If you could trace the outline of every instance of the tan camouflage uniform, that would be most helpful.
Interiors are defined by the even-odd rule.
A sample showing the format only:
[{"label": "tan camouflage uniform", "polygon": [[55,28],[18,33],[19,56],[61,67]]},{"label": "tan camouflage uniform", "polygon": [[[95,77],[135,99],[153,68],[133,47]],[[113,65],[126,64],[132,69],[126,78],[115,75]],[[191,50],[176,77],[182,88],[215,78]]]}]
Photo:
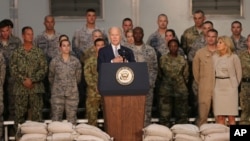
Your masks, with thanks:
[{"label": "tan camouflage uniform", "polygon": [[[48,67],[47,64],[46,59],[42,50],[34,46],[33,46],[29,52],[26,51],[22,45],[21,47],[17,49],[14,51],[10,61],[10,69],[11,75],[14,79],[13,93],[15,94],[15,124],[23,123],[27,119],[25,116],[29,108],[31,111],[31,119],[29,120],[37,121],[41,121],[42,119],[42,113],[43,101],[42,97],[45,92],[43,82],[45,76],[47,72]],[[26,88],[23,84],[24,81],[26,77],[30,78],[33,83],[34,87],[30,89]]]},{"label": "tan camouflage uniform", "polygon": [[155,85],[155,83],[158,71],[158,66],[157,57],[155,51],[151,46],[144,44],[141,45],[143,46],[138,47],[134,45],[130,47],[133,51],[135,58],[136,62],[147,62],[148,69],[149,75],[149,81],[150,87],[149,94],[146,95],[145,112],[145,117],[144,126],[146,126],[150,124],[151,123],[151,119],[153,100],[153,96],[154,96],[153,92]]},{"label": "tan camouflage uniform", "polygon": [[250,55],[249,50],[244,50],[246,51],[242,51],[239,55],[240,61],[241,59],[242,71],[242,80],[241,84],[240,101],[240,105],[242,112],[241,110],[240,124],[245,124],[250,125]]},{"label": "tan camouflage uniform", "polygon": [[1,51],[0,53],[0,140],[3,136],[3,122],[4,118],[3,120],[4,104],[4,99],[3,95],[4,95],[3,87],[5,79],[6,67],[4,57]]},{"label": "tan camouflage uniform", "polygon": [[96,56],[92,56],[85,61],[84,70],[85,80],[87,84],[87,92],[86,109],[86,116],[88,120],[88,124],[92,125],[97,126],[98,110],[101,104],[101,96],[97,88],[98,80],[97,63],[97,58]]},{"label": "tan camouflage uniform", "polygon": [[161,57],[159,62],[160,66],[159,75],[162,79],[159,92],[159,106],[160,116],[159,121],[160,123],[169,127],[171,126],[170,118],[175,116],[175,122],[179,124],[187,123],[188,119],[188,91],[186,85],[187,80],[189,75],[188,66],[187,60],[182,56],[178,55],[177,57],[173,57],[169,54],[166,54]]},{"label": "tan camouflage uniform", "polygon": [[58,56],[52,59],[49,66],[49,81],[51,85],[51,100],[52,120],[55,121],[60,121],[63,119],[63,115],[64,109],[66,114],[66,119],[70,122],[74,124],[76,124],[77,115],[77,109],[79,101],[79,94],[77,84],[80,83],[82,70],[80,61],[75,57],[71,55],[69,59],[66,63],[61,56],[61,55]]}]

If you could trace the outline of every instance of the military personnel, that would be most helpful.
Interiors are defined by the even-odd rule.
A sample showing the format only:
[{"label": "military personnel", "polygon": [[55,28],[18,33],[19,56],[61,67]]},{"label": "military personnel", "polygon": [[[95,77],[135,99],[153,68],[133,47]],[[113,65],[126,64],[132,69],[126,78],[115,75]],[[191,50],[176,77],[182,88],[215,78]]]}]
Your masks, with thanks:
[{"label": "military personnel", "polygon": [[7,20],[2,20],[0,23],[0,50],[3,54],[6,66],[6,74],[4,84],[3,86],[4,90],[4,96],[5,114],[4,112],[5,119],[10,120],[14,120],[14,98],[15,100],[13,93],[13,79],[10,75],[10,73],[9,62],[12,54],[15,49],[21,46],[21,40],[17,37],[12,35],[11,32],[11,26],[9,22],[9,20],[5,19]]},{"label": "military personnel", "polygon": [[[104,36],[106,43],[108,43],[108,39],[106,34],[103,28],[101,28],[97,27],[96,22],[96,13],[95,9],[87,9],[86,12],[86,24],[80,29],[76,30],[73,36],[72,41],[72,49],[78,59],[80,60],[82,55],[86,50],[87,49],[92,47],[93,46],[92,33],[95,29],[100,29],[102,32]],[[78,86],[80,97],[79,107],[81,107],[85,106],[86,87],[86,83],[84,79],[83,80],[84,76],[82,73],[82,79]]]},{"label": "military personnel", "polygon": [[[202,26],[202,35],[200,36],[193,42],[192,47],[191,47],[189,52],[188,53],[188,58],[189,66],[192,67],[192,62],[196,52],[201,48],[205,47],[206,45],[206,41],[207,31],[211,29],[213,29],[213,23],[210,21],[205,21]],[[192,93],[190,94],[193,94],[191,98],[190,99],[190,105],[191,107],[190,116],[196,117],[198,113],[198,103],[197,99],[198,93],[198,87],[194,80],[193,82],[192,80]],[[189,87],[191,85],[190,83]],[[191,67],[190,70],[191,72]],[[193,79],[192,77],[191,79]]]},{"label": "military personnel", "polygon": [[51,105],[52,117],[52,121],[62,121],[63,117],[64,109],[66,114],[66,119],[73,124],[76,124],[78,103],[79,101],[79,94],[77,84],[80,83],[82,70],[80,61],[75,57],[71,55],[70,54],[70,41],[68,40],[64,40],[60,41],[60,48],[61,54],[51,60],[49,67],[49,80],[51,87]]},{"label": "military personnel", "polygon": [[235,47],[234,52],[235,50],[236,54],[239,54],[240,51],[245,50],[247,49],[246,40],[246,38],[245,37],[241,35],[242,30],[242,26],[241,22],[237,21],[233,21],[231,25],[231,31],[232,33],[231,38],[233,42]]},{"label": "military personnel", "polygon": [[215,74],[212,57],[216,49],[218,33],[216,29],[211,29],[207,32],[206,41],[206,46],[202,48],[197,51],[193,60],[192,70],[193,72],[194,79],[198,86],[198,116],[196,122],[197,126],[201,126],[203,124],[207,122],[208,115],[210,111],[211,107],[212,99],[215,83]]},{"label": "military personnel", "polygon": [[[34,41],[35,46],[36,46],[43,50],[47,60],[47,64],[49,64],[51,60],[51,59],[60,54],[59,49],[59,37],[61,34],[57,32],[56,31],[54,27],[55,25],[55,20],[53,16],[52,15],[48,15],[44,17],[44,23],[45,29],[43,32],[36,36],[35,40]],[[48,79],[48,78],[47,74],[44,80],[45,92],[44,96],[43,94],[44,107],[46,108],[50,108],[50,102],[49,102],[51,94],[50,93],[50,87]]]},{"label": "military personnel", "polygon": [[14,80],[13,92],[15,96],[15,125],[20,124],[27,120],[26,115],[28,110],[30,110],[29,120],[36,121],[42,121],[43,94],[45,93],[43,82],[45,76],[48,68],[45,56],[42,50],[38,48],[33,45],[33,30],[30,26],[26,26],[21,29],[22,31],[23,45],[15,50],[14,51],[10,60],[10,70],[11,76]]},{"label": "military personnel", "polygon": [[165,39],[165,33],[167,29],[168,22],[168,18],[167,15],[163,14],[159,14],[157,20],[158,28],[155,32],[150,35],[146,43],[147,44],[148,44],[154,48],[157,53],[158,59],[160,56],[159,47],[166,44]]},{"label": "military personnel", "polygon": [[144,33],[143,29],[140,27],[136,27],[133,29],[134,45],[131,46],[131,48],[134,54],[136,62],[147,62],[148,69],[149,75],[149,80],[150,88],[149,92],[146,96],[145,109],[145,118],[144,125],[145,127],[149,125],[151,123],[151,119],[153,100],[153,92],[157,75],[158,69],[157,57],[154,49],[149,45],[143,43],[143,39]]},{"label": "military personnel", "polygon": [[240,52],[239,57],[241,61],[242,71],[242,77],[241,86],[240,99],[241,115],[239,124],[245,125],[244,124],[250,125],[250,93],[250,72],[249,74],[250,68],[250,33],[247,38],[246,45],[247,43],[247,49]]},{"label": "military personnel", "polygon": [[[194,25],[190,27],[185,30],[181,37],[181,46],[185,53],[186,54],[188,55],[190,51],[193,46],[192,46],[195,40],[201,36],[202,36],[202,27],[203,23],[205,20],[206,19],[205,14],[202,10],[197,10],[193,13],[193,17]],[[195,93],[192,88],[193,83],[194,79],[192,74],[192,63],[189,62],[189,66],[190,72],[189,81],[187,85],[188,85],[189,95],[189,104],[192,108],[190,112],[190,113],[192,117],[196,117],[197,116],[197,112],[192,110],[195,110],[193,106],[195,106]]]},{"label": "military personnel", "polygon": [[4,99],[2,98],[4,98],[3,94],[4,95],[3,87],[5,80],[6,67],[4,57],[1,51],[0,54],[0,140],[2,140],[3,134],[3,125],[4,117],[3,119],[4,105]]},{"label": "military personnel", "polygon": [[[176,35],[175,31],[172,29],[167,29],[165,33],[165,40],[166,44],[164,44],[159,47],[159,51],[161,55],[163,55],[169,53],[168,42],[169,41],[172,39],[177,39],[178,41],[178,37]],[[179,48],[178,53],[183,56],[186,57],[186,56],[183,50],[181,49],[183,48]]]},{"label": "military personnel", "polygon": [[[96,48],[94,44],[92,45],[94,46],[92,46],[84,51],[84,52],[81,57],[81,61],[83,65],[85,61],[89,58],[93,56],[95,56],[96,52],[95,48],[96,50]],[[94,43],[95,40],[99,38],[103,38],[103,34],[101,30],[99,29],[95,29],[94,31],[93,29],[92,36],[92,42]]]},{"label": "military personnel", "polygon": [[127,39],[126,36],[127,38],[126,34],[128,30],[132,30],[133,28],[133,23],[132,19],[128,18],[124,18],[122,22],[122,29],[123,29],[122,33],[123,31],[122,36],[121,44],[124,45],[125,45],[126,41],[127,43]]},{"label": "military personnel", "polygon": [[186,85],[188,78],[189,73],[187,60],[182,56],[178,54],[178,50],[179,44],[178,40],[174,39],[173,39],[168,42],[169,51],[171,51],[169,53],[162,56],[161,56],[159,64],[160,72],[159,70],[159,75],[160,75],[162,79],[159,92],[159,104],[160,116],[159,120],[160,124],[166,125],[166,126],[170,127],[172,124],[170,120],[171,117],[175,117],[175,123],[178,124],[183,124],[188,122],[188,91]]},{"label": "military personnel", "polygon": [[76,54],[76,55],[79,60],[81,56],[86,49],[92,47],[93,45],[92,34],[93,30],[98,29],[100,29],[104,35],[104,39],[107,40],[107,35],[105,33],[104,29],[97,27],[95,21],[96,23],[96,11],[93,9],[87,9],[86,12],[86,25],[85,25],[80,29],[75,31],[72,41],[72,46],[73,50]]},{"label": "military personnel", "polygon": [[86,116],[88,120],[88,124],[95,126],[97,126],[98,110],[101,104],[101,96],[97,88],[98,82],[97,62],[97,58],[99,49],[105,46],[105,40],[101,38],[99,38],[94,41],[94,48],[95,54],[87,59],[85,62],[84,68],[84,72],[85,80],[87,84],[87,90],[86,109]]}]

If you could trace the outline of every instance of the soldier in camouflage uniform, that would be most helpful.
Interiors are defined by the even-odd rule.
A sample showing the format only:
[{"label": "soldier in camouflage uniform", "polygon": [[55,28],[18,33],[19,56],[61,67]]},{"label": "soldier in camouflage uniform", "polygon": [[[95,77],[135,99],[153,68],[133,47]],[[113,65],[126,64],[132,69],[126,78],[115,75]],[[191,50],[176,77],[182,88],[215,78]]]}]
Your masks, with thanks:
[{"label": "soldier in camouflage uniform", "polygon": [[104,29],[99,28],[97,27],[95,22],[96,20],[96,11],[93,9],[87,9],[86,14],[86,20],[87,22],[85,26],[84,26],[80,29],[76,31],[75,32],[72,41],[72,46],[73,50],[76,54],[76,55],[79,60],[81,56],[86,49],[92,47],[93,45],[92,34],[93,30],[98,29],[100,29],[102,32],[104,36],[104,39],[107,40],[107,35],[105,33]]},{"label": "soldier in camouflage uniform", "polygon": [[160,75],[162,79],[159,92],[159,100],[160,116],[159,120],[160,124],[170,127],[173,124],[169,121],[171,117],[175,117],[175,123],[180,124],[187,123],[188,121],[188,91],[186,85],[187,80],[189,75],[188,66],[187,60],[182,56],[178,55],[178,50],[179,44],[178,40],[174,39],[173,39],[168,42],[168,46],[170,51],[168,54],[161,56],[159,64],[160,64],[160,68],[159,75]]},{"label": "soldier in camouflage uniform", "polygon": [[48,68],[45,56],[41,49],[38,48],[33,45],[33,29],[28,26],[22,28],[22,33],[23,41],[24,41],[23,45],[14,51],[11,58],[10,63],[10,71],[11,75],[14,79],[13,93],[15,94],[15,125],[22,123],[27,119],[25,116],[30,109],[30,120],[37,121],[41,121],[42,119],[43,95],[45,91],[44,88],[43,81],[46,74]]},{"label": "soldier in camouflage uniform", "polygon": [[242,112],[241,110],[240,124],[244,125],[245,124],[250,125],[250,72],[249,74],[250,68],[250,35],[248,35],[246,43],[248,48],[246,50],[242,50],[239,55],[240,61],[241,59],[242,73],[241,89],[240,96],[240,105]]},{"label": "soldier in camouflage uniform", "polygon": [[136,62],[147,62],[148,69],[149,75],[149,81],[150,87],[149,92],[146,96],[145,109],[145,118],[144,125],[145,127],[149,125],[151,123],[151,119],[153,100],[153,92],[157,75],[158,69],[157,57],[154,49],[149,45],[147,45],[143,43],[143,39],[144,33],[142,28],[140,27],[136,27],[133,29],[134,45],[131,46],[131,48],[134,54]]},{"label": "soldier in camouflage uniform", "polygon": [[168,22],[168,18],[167,15],[163,14],[159,14],[161,15],[158,15],[157,24],[158,22],[158,27],[157,31],[156,31],[150,35],[146,43],[147,44],[153,47],[155,50],[157,54],[158,59],[161,55],[159,50],[160,46],[164,45],[166,44],[165,39],[165,33],[167,29]]},{"label": "soldier in camouflage uniform", "polygon": [[[194,25],[189,28],[185,30],[181,37],[181,46],[185,53],[186,54],[188,55],[190,51],[193,46],[192,46],[196,39],[203,35],[202,34],[202,27],[203,23],[205,20],[206,19],[205,14],[202,10],[198,10],[193,13],[193,18],[195,25]],[[189,92],[189,105],[191,106],[191,110],[190,113],[192,117],[196,117],[197,115],[197,111],[195,105],[197,102],[195,98],[195,93],[193,90],[193,82],[194,80],[192,70],[192,64],[191,62],[187,62],[189,63],[189,73],[190,73],[189,77],[189,81],[187,85]]]},{"label": "soldier in camouflage uniform", "polygon": [[[55,21],[53,16],[49,15],[48,15],[44,17],[44,21],[45,31],[44,31],[38,35],[37,36],[34,41],[35,46],[36,46],[43,50],[47,60],[47,64],[49,64],[51,60],[51,59],[60,54],[59,49],[59,38],[61,34],[57,32],[56,32],[54,27],[55,25]],[[47,74],[44,80],[45,92],[44,96],[43,94],[44,107],[49,108],[50,108],[50,101],[49,103],[50,97],[50,87],[48,79],[48,78]]]},{"label": "soldier in camouflage uniform", "polygon": [[[96,55],[96,51],[95,46],[93,43],[93,47],[92,45],[91,47],[86,49],[83,54],[82,53],[81,60],[82,64],[84,64],[85,61],[89,58]],[[103,38],[103,34],[101,30],[99,29],[95,29],[92,33],[92,42],[94,43],[94,41],[99,38]]]},{"label": "soldier in camouflage uniform", "polygon": [[231,25],[231,29],[232,33],[231,38],[234,44],[235,48],[234,50],[236,54],[239,54],[242,50],[246,50],[247,48],[246,42],[246,38],[245,37],[241,35],[242,30],[242,26],[241,22],[237,21],[233,21]]},{"label": "soldier in camouflage uniform", "polygon": [[[75,31],[75,32],[72,39],[72,49],[78,59],[81,60],[81,58],[82,54],[87,50],[85,49],[91,48],[93,45],[92,34],[93,30],[98,29],[100,29],[102,32],[104,36],[105,41],[108,43],[108,39],[103,28],[100,28],[96,26],[96,11],[93,9],[87,9],[86,12],[86,24],[80,29]],[[79,107],[84,107],[85,105],[86,88],[86,84],[83,73],[82,75],[82,79],[78,86],[80,97]]]},{"label": "soldier in camouflage uniform", "polygon": [[0,22],[0,50],[2,53],[4,57],[6,66],[6,74],[4,84],[3,86],[4,90],[4,96],[5,114],[5,118],[8,120],[14,120],[14,98],[15,100],[13,93],[13,82],[14,84],[13,78],[10,77],[9,62],[12,54],[15,49],[21,46],[21,40],[17,37],[13,36],[11,33],[11,28],[8,22],[5,21],[7,20],[4,20]]},{"label": "soldier in camouflage uniform", "polygon": [[3,87],[5,79],[6,67],[4,57],[1,51],[0,54],[0,140],[2,139],[3,135],[3,119],[4,121],[3,117],[4,107],[4,102],[3,104],[4,100],[3,94],[4,95]]},{"label": "soldier in camouflage uniform", "polygon": [[[165,33],[165,38],[166,44],[162,44],[159,48],[158,50],[162,56],[163,55],[164,55],[169,53],[169,49],[167,45],[169,40],[173,39],[177,39],[178,41],[178,37],[176,35],[175,31],[172,29],[167,29]],[[183,56],[186,57],[186,56],[183,50],[181,49],[183,48],[179,48],[178,53]]]},{"label": "soldier in camouflage uniform", "polygon": [[97,62],[97,58],[99,49],[105,46],[105,40],[101,38],[99,38],[94,41],[94,48],[95,54],[87,59],[85,62],[84,68],[84,72],[85,80],[87,84],[87,90],[86,109],[86,116],[88,120],[88,124],[95,126],[97,126],[98,110],[101,104],[101,96],[97,88],[98,82]]},{"label": "soldier in camouflage uniform", "polygon": [[71,55],[70,54],[70,41],[66,40],[62,40],[61,42],[60,40],[60,48],[61,54],[51,60],[49,67],[49,80],[51,87],[51,105],[52,117],[52,121],[61,121],[63,118],[63,114],[65,109],[66,116],[66,119],[73,124],[76,124],[77,115],[77,110],[79,99],[79,94],[77,84],[80,83],[82,70],[80,61],[75,57]]}]

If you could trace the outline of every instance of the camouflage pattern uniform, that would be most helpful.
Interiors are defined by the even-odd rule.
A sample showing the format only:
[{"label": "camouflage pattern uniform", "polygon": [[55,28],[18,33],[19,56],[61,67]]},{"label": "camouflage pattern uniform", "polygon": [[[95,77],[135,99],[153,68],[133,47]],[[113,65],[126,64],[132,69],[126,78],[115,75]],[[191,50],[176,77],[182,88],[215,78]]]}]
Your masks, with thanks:
[{"label": "camouflage pattern uniform", "polygon": [[10,36],[7,44],[3,44],[0,40],[0,50],[2,53],[3,54],[6,66],[6,74],[4,83],[3,87],[4,91],[4,97],[5,113],[5,117],[9,120],[14,120],[14,113],[15,109],[14,104],[15,106],[13,90],[14,81],[12,77],[11,79],[10,73],[10,69],[9,65],[10,59],[12,54],[15,49],[21,46],[21,41],[18,37],[12,36]]},{"label": "camouflage pattern uniform", "polygon": [[152,34],[150,35],[146,43],[147,44],[154,48],[157,54],[158,59],[161,55],[160,53],[160,49],[161,51],[160,47],[166,45],[165,37],[165,33],[164,36],[160,35],[161,34],[157,31],[159,30],[156,31]]},{"label": "camouflage pattern uniform", "polygon": [[1,51],[0,53],[0,139],[2,139],[3,135],[3,119],[4,105],[3,100],[4,102],[3,96],[4,94],[3,87],[5,79],[6,67],[4,57]]},{"label": "camouflage pattern uniform", "polygon": [[247,48],[246,42],[246,38],[242,36],[240,36],[240,38],[238,42],[235,40],[234,39],[232,35],[231,38],[234,44],[235,48],[236,49],[234,49],[236,54],[238,54],[242,51],[246,50]]},{"label": "camouflage pattern uniform", "polygon": [[78,103],[79,103],[79,94],[77,84],[80,83],[82,70],[80,61],[75,57],[71,55],[69,59],[66,63],[61,56],[61,55],[58,56],[54,58],[53,58],[49,66],[49,81],[51,85],[51,101],[52,117],[52,121],[61,121],[63,118],[63,113],[65,108],[66,118],[70,123],[76,124]]},{"label": "camouflage pattern uniform", "polygon": [[[203,36],[203,33],[198,31],[195,26],[193,26],[187,29],[186,29],[181,37],[181,46],[184,51],[188,56],[189,54],[189,53],[193,47],[194,44],[196,40],[197,39],[202,36]],[[195,117],[198,115],[197,110],[197,103],[196,99],[197,95],[197,85],[195,85],[192,70],[192,61],[189,61],[188,59],[189,69],[189,80],[187,85],[189,93],[189,104],[191,107],[190,116]],[[192,55],[192,52],[191,53]]]},{"label": "camouflage pattern uniform", "polygon": [[[159,47],[159,51],[161,55],[164,55],[169,53],[169,46],[168,48],[167,44],[163,44]],[[178,54],[182,56],[186,57],[186,55],[183,50],[183,49],[179,47],[178,50]]]},{"label": "camouflage pattern uniform", "polygon": [[188,64],[184,57],[179,55],[177,57],[173,57],[169,54],[161,56],[159,64],[160,64],[160,70],[159,72],[162,79],[159,92],[159,104],[160,116],[159,120],[160,124],[165,125],[169,127],[171,126],[170,119],[173,115],[175,118],[175,123],[181,124],[189,122],[188,121],[188,91],[186,85],[186,83],[188,79],[189,73],[188,68]]},{"label": "camouflage pattern uniform", "polygon": [[146,126],[150,124],[151,123],[151,119],[153,100],[153,91],[155,86],[156,76],[157,78],[158,66],[157,57],[155,51],[151,46],[145,44],[141,44],[143,45],[139,47],[134,45],[132,46],[131,47],[132,50],[134,54],[136,62],[147,62],[148,69],[149,75],[149,80],[150,88],[149,92],[146,96],[145,109],[145,117],[144,126]]},{"label": "camouflage pattern uniform", "polygon": [[250,68],[250,55],[249,50],[244,50],[246,51],[242,51],[239,55],[240,61],[241,59],[242,71],[242,79],[241,84],[240,101],[240,105],[242,112],[241,110],[240,124],[246,124],[250,125],[250,72],[249,74]]},{"label": "camouflage pattern uniform", "polygon": [[86,116],[88,120],[88,124],[92,125],[97,126],[98,110],[101,104],[101,96],[97,88],[98,79],[97,64],[97,58],[98,57],[94,56],[86,60],[84,67],[84,72],[85,78],[87,85],[87,92],[86,109]]},{"label": "camouflage pattern uniform", "polygon": [[[14,51],[10,61],[10,68],[11,76],[15,79],[14,81],[13,92],[15,95],[15,124],[23,123],[23,122],[28,119],[24,117],[29,108],[31,111],[31,119],[28,120],[38,121],[41,121],[42,119],[43,95],[45,92],[43,82],[45,76],[47,72],[48,67],[47,64],[46,59],[41,49],[37,48],[38,47],[33,46],[30,51],[26,51],[22,45],[21,47],[20,47]],[[34,87],[30,89],[26,88],[23,84],[24,81],[26,77],[30,78],[33,83]]]},{"label": "camouflage pattern uniform", "polygon": [[[43,51],[45,55],[47,60],[47,64],[49,64],[51,60],[51,59],[60,54],[59,45],[59,38],[61,34],[56,32],[55,33],[50,39],[44,30],[41,34],[37,35],[37,36],[34,41],[35,45],[36,46],[43,50]],[[49,102],[51,94],[50,93],[50,87],[48,79],[48,74],[46,74],[46,76],[44,80],[45,92],[44,96],[43,94],[44,107],[49,108],[50,108],[50,102]]]},{"label": "camouflage pattern uniform", "polygon": [[84,65],[85,63],[85,61],[89,59],[91,57],[95,56],[96,55],[96,51],[94,47],[94,46],[91,47],[85,50],[82,56],[81,57],[81,61]]},{"label": "camouflage pattern uniform", "polygon": [[[82,27],[82,28],[76,31],[75,31],[72,41],[72,47],[73,51],[76,55],[79,60],[81,56],[83,54],[86,49],[92,47],[94,45],[92,37],[92,31],[95,29],[91,30],[89,29],[85,26]],[[102,32],[104,36],[104,39],[107,40],[107,35],[105,33],[104,29],[101,29],[97,27],[94,28],[96,29],[100,29]]]},{"label": "camouflage pattern uniform", "polygon": [[[100,28],[96,26],[94,30],[90,29],[88,29],[85,25],[80,29],[75,31],[74,36],[73,34],[72,45],[72,49],[75,54],[76,57],[80,60],[81,60],[82,65],[84,65],[82,61],[82,56],[87,49],[92,47],[94,44],[92,37],[92,31],[96,30],[95,29],[99,29],[101,30],[103,34],[103,38],[104,38],[106,42],[104,43],[108,43],[108,38],[106,34],[105,33],[104,29]],[[80,98],[79,106],[82,107],[84,107],[85,106],[86,86],[87,85],[84,78],[85,77],[83,73],[82,72],[82,77],[81,81],[78,85],[79,92]]]}]

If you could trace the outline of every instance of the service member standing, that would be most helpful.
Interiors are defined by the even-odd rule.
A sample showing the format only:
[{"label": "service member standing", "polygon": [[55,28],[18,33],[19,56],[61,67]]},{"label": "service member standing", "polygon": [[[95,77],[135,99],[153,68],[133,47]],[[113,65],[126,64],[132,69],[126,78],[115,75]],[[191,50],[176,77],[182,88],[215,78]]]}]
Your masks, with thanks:
[{"label": "service member standing", "polygon": [[60,48],[61,54],[51,60],[49,67],[49,80],[51,87],[51,100],[52,120],[55,121],[61,121],[63,118],[63,114],[65,110],[66,115],[66,119],[73,124],[76,124],[77,115],[77,109],[79,101],[79,94],[77,85],[80,83],[82,70],[80,61],[75,57],[70,54],[70,41],[66,40],[61,40],[60,43]]},{"label": "service member standing", "polygon": [[243,51],[239,53],[239,57],[241,61],[242,71],[241,91],[240,94],[240,105],[242,112],[241,110],[240,124],[244,125],[250,125],[250,72],[249,74],[250,70],[250,35],[248,35],[246,43],[247,45],[247,50],[241,50]]},{"label": "service member standing", "polygon": [[45,76],[48,68],[45,56],[41,49],[38,48],[33,45],[33,30],[30,26],[25,26],[22,30],[23,45],[19,48],[14,51],[10,61],[10,65],[11,75],[14,79],[13,93],[15,94],[15,125],[25,122],[26,118],[27,110],[31,110],[29,120],[38,121],[42,120],[43,96],[45,92],[43,82]]},{"label": "service member standing", "polygon": [[155,50],[149,45],[147,45],[144,43],[143,42],[144,32],[142,28],[140,27],[136,27],[133,29],[134,45],[130,46],[133,51],[135,58],[136,62],[146,62],[148,67],[149,78],[149,82],[150,86],[149,92],[146,96],[145,109],[145,117],[144,126],[148,126],[151,122],[151,118],[153,101],[153,92],[157,75],[158,70],[157,57]]}]

